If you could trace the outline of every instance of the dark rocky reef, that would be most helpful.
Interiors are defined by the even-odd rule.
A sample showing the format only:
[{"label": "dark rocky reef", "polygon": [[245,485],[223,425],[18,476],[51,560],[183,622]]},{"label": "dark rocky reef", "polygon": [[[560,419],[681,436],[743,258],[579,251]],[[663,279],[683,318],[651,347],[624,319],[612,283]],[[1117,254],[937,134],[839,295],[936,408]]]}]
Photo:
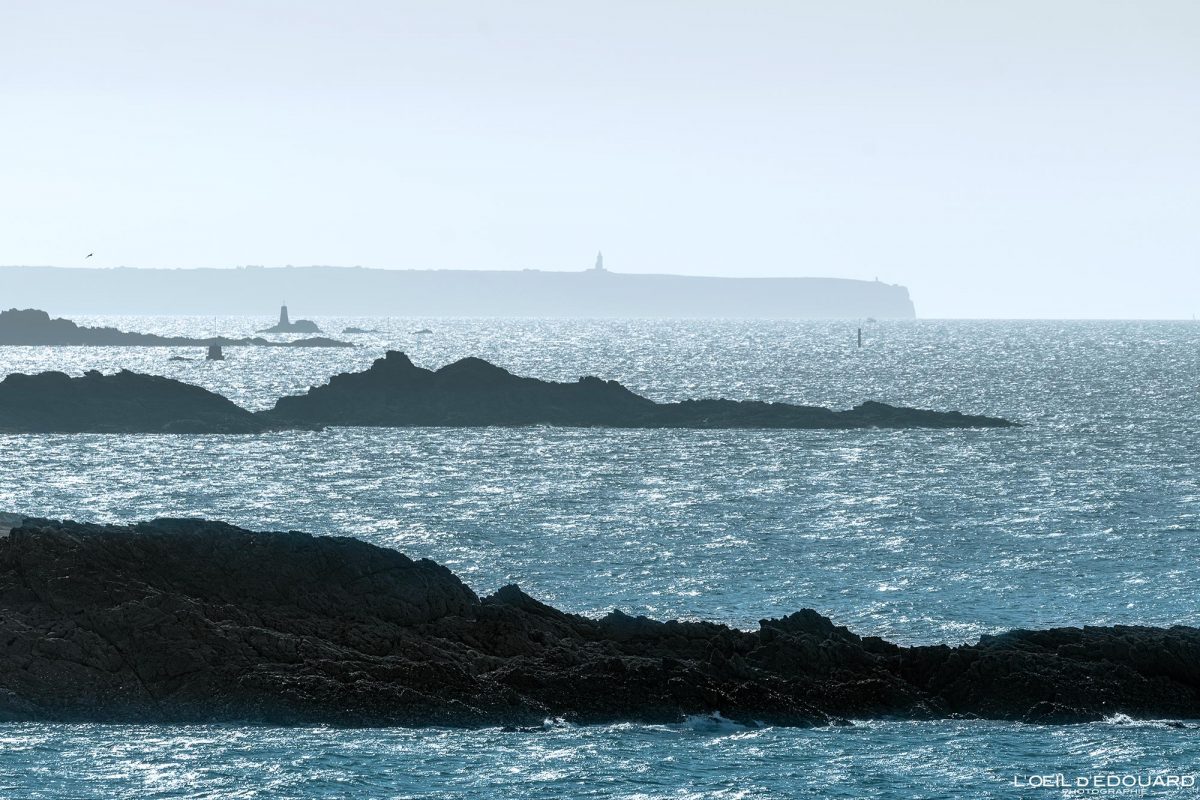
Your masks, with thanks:
[{"label": "dark rocky reef", "polygon": [[47,312],[34,309],[0,311],[0,345],[53,346],[175,346],[201,347],[222,346],[295,347],[354,347],[354,344],[323,337],[315,337],[287,342],[275,342],[259,337],[230,338],[226,337],[211,337],[203,338],[179,337],[122,331],[112,327],[83,327],[67,319],[57,318],[51,319]]},{"label": "dark rocky reef", "polygon": [[226,398],[202,388],[167,378],[147,375],[123,370],[110,376],[93,370],[74,378],[60,372],[46,372],[35,375],[11,374],[0,382],[0,433],[216,433],[231,434],[258,433],[290,426],[266,419],[241,408]]},{"label": "dark rocky reef", "polygon": [[1193,628],[1093,627],[1014,632],[962,646],[901,647],[877,638],[858,636],[808,609],[745,632],[705,622],[657,622],[613,612],[600,620],[564,614],[509,586],[482,600],[444,567],[349,538],[249,532],[216,521],[164,519],[123,528],[6,516],[0,529],[0,720],[313,723],[345,725],[528,725],[553,716],[584,723],[623,720],[675,722],[687,715],[719,712],[734,720],[796,725],[825,724],[851,718],[914,718],[977,717],[1043,723],[1087,721],[1118,713],[1149,718],[1200,718],[1200,630]]},{"label": "dark rocky reef", "polygon": [[0,382],[0,433],[249,433],[285,429],[315,430],[328,426],[509,426],[542,425],[635,428],[898,428],[1007,427],[1014,424],[997,418],[904,408],[869,402],[847,411],[774,403],[716,400],[660,404],[635,394],[616,382],[584,377],[576,383],[557,383],[516,376],[484,361],[470,357],[435,371],[415,367],[404,354],[392,351],[365,372],[335,375],[327,385],[310,389],[308,394],[281,398],[272,410],[251,413],[212,391],[171,379],[126,371],[107,376],[93,370],[76,379],[56,371],[36,375],[12,374]]},{"label": "dark rocky reef", "polygon": [[328,384],[310,389],[306,394],[281,398],[265,416],[278,421],[341,426],[503,426],[541,425],[649,428],[792,428],[798,429],[1011,427],[1014,423],[998,418],[897,407],[871,401],[844,412],[819,407],[722,399],[659,403],[635,394],[617,382],[587,376],[574,383],[559,383],[518,376],[478,358],[466,358],[433,371],[415,366],[404,353],[391,350],[364,372],[336,374]]}]

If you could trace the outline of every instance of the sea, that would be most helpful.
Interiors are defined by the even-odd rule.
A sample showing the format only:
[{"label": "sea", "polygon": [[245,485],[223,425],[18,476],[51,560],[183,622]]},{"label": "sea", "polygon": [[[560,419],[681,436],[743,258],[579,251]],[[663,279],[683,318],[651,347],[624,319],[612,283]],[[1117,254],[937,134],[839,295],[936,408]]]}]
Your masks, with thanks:
[{"label": "sea", "polygon": [[[199,348],[0,347],[0,373],[134,369],[199,384],[254,410],[398,349],[430,369],[473,355],[521,374],[560,381],[594,374],[661,401],[720,396],[847,408],[866,400],[1006,417],[1022,427],[984,430],[716,431],[525,428],[335,429],[250,436],[156,435],[0,435],[0,511],[99,522],[130,522],[162,516],[206,516],[254,529],[349,535],[447,565],[482,596],[509,582],[561,610],[600,616],[615,608],[660,619],[705,619],[753,630],[760,620],[810,607],[857,632],[905,644],[960,643],[1011,629],[1091,624],[1200,625],[1200,324],[1189,321],[853,321],[404,319],[318,317],[327,334],[355,341],[355,349],[226,348],[226,361],[207,362]],[[0,798],[842,798],[1199,796],[1200,721],[1111,719],[1085,725],[1045,726],[983,721],[855,720],[849,727],[798,729],[738,725],[713,712],[675,724],[578,726],[551,718],[537,731],[22,724],[0,724]],[[271,318],[74,316],[79,323],[179,335],[248,335]],[[1181,787],[1143,786],[1174,775]],[[376,332],[340,336],[347,325]]]}]

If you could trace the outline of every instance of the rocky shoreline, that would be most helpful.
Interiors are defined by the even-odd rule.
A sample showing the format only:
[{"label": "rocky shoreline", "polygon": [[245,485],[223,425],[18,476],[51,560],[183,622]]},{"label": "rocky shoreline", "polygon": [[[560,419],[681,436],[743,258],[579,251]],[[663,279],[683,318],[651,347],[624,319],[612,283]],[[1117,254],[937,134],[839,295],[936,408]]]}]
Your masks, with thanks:
[{"label": "rocky shoreline", "polygon": [[1200,630],[1195,628],[1091,627],[1012,632],[967,645],[904,647],[873,637],[860,637],[811,610],[761,622],[754,632],[703,622],[658,622],[614,611],[599,619],[561,613],[509,585],[481,599],[446,568],[351,538],[250,532],[217,521],[165,519],[128,526],[106,526],[7,516],[0,537],[0,719],[113,722],[245,722],[270,724],[520,726],[558,717],[580,723],[620,721],[670,722],[715,711],[733,720],[785,725],[822,725],[867,718],[982,718],[1040,723],[1082,722],[1119,714],[1142,718],[1200,719]]}]

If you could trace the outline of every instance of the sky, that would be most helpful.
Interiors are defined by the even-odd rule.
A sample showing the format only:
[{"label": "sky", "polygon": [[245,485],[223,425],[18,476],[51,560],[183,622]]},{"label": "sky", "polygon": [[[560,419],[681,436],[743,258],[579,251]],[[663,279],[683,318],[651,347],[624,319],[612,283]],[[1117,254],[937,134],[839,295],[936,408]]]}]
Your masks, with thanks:
[{"label": "sky", "polygon": [[585,269],[600,248],[613,272],[873,278],[909,286],[920,317],[1191,318],[1200,312],[1200,2],[1151,0],[857,1],[802,0],[404,1],[218,0],[187,2],[0,0],[0,264],[162,267],[317,264],[398,268]]}]

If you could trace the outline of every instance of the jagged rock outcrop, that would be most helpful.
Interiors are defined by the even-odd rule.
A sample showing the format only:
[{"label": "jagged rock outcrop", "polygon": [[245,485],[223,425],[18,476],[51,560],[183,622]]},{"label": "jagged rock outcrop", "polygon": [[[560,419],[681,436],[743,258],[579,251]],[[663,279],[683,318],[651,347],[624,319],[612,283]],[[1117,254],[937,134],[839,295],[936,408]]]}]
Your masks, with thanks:
[{"label": "jagged rock outcrop", "polygon": [[122,331],[112,327],[85,327],[63,318],[51,318],[47,312],[34,309],[0,311],[0,345],[51,346],[146,346],[199,347],[222,346],[292,347],[296,348],[317,347],[355,347],[353,343],[340,341],[325,337],[315,337],[286,342],[275,342],[259,337],[230,338],[226,337],[212,337],[202,338],[180,337]]},{"label": "jagged rock outcrop", "polygon": [[560,383],[513,375],[504,369],[477,358],[466,358],[433,371],[415,366],[405,354],[391,350],[364,372],[336,374],[327,384],[311,388],[306,394],[281,398],[272,410],[259,413],[282,422],[356,426],[501,426],[544,425],[658,428],[815,428],[1010,427],[1014,423],[998,418],[897,407],[871,401],[846,411],[778,403],[716,399],[661,404],[635,394],[617,382],[587,376],[574,383]]},{"label": "jagged rock outcrop", "polygon": [[903,408],[869,402],[847,411],[773,403],[707,400],[660,404],[634,394],[617,382],[583,377],[576,383],[558,383],[520,377],[480,359],[467,358],[433,372],[416,367],[402,353],[392,351],[365,372],[335,375],[328,383],[303,395],[281,398],[272,410],[251,413],[218,394],[171,379],[125,371],[107,377],[94,370],[76,379],[57,371],[35,375],[11,374],[0,382],[0,433],[94,432],[99,433],[247,433],[283,429],[318,429],[328,426],[502,426],[545,425],[656,428],[818,428],[1007,427],[1014,424],[997,418]]},{"label": "jagged rock outcrop", "polygon": [[34,375],[10,374],[0,382],[0,433],[212,433],[233,434],[256,433],[294,426],[269,420],[245,410],[221,395],[176,380],[122,370],[109,376],[92,370],[79,377],[72,377],[60,372],[47,372]]},{"label": "jagged rock outcrop", "polygon": [[624,720],[669,721],[716,711],[736,720],[803,725],[880,716],[911,718],[970,716],[1047,723],[1081,721],[1121,712],[1136,717],[1200,718],[1200,629],[1121,627],[1018,631],[958,647],[903,647],[848,631],[809,609],[746,632],[704,622],[658,622],[614,612],[599,620],[558,612],[509,585],[482,600],[444,567],[352,539],[291,533],[252,533],[218,522],[167,519],[125,527],[9,518],[10,532],[0,534],[0,720],[31,720],[312,723],[355,725],[523,725],[558,716],[580,722]]}]

